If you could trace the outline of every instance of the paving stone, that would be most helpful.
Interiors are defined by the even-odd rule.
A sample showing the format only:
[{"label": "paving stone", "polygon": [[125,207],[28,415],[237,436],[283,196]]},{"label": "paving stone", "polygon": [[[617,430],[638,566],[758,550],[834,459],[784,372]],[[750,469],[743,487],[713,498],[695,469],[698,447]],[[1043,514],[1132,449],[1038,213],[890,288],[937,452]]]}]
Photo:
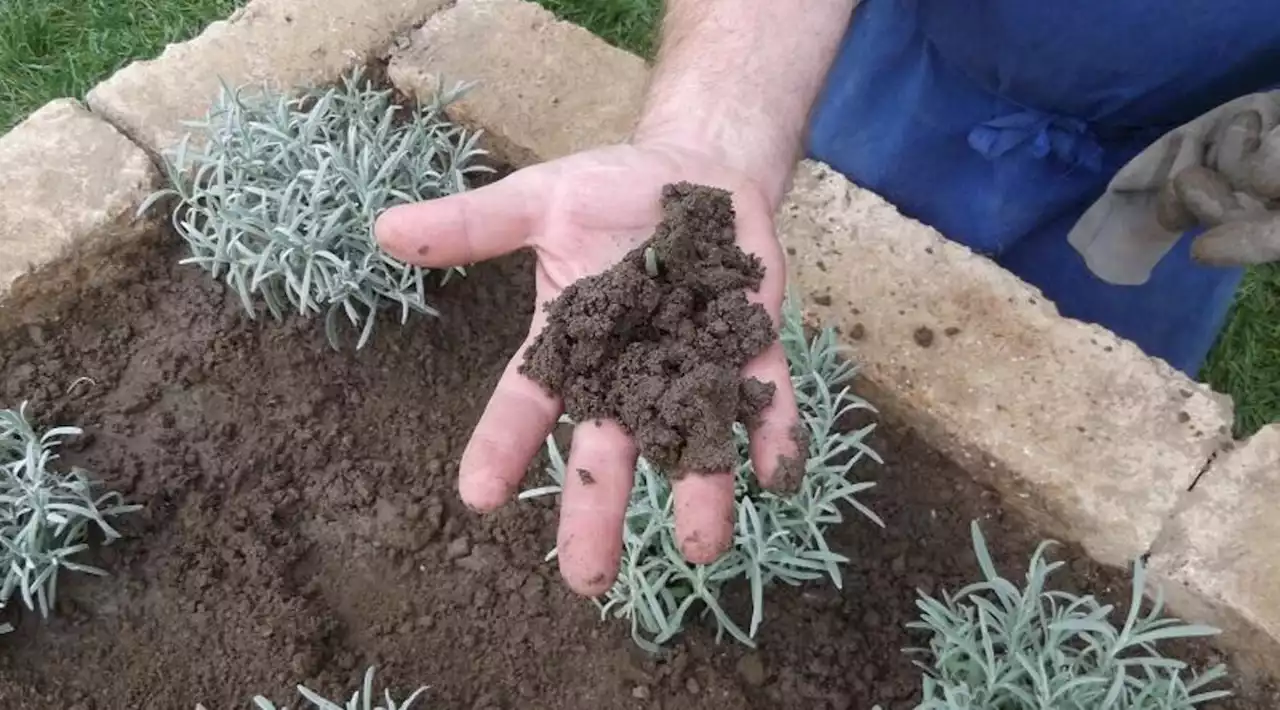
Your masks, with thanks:
[{"label": "paving stone", "polygon": [[201,119],[216,98],[222,81],[233,88],[249,84],[281,90],[333,82],[353,67],[384,55],[397,38],[447,4],[446,0],[254,0],[225,20],[213,23],[200,35],[186,42],[169,45],[157,58],[135,61],[92,89],[87,97],[88,105],[154,154],[166,154],[189,130],[182,122]]},{"label": "paving stone", "polygon": [[1005,502],[1032,516],[1046,533],[1081,545],[1097,560],[1122,567],[1149,550],[1163,522],[1214,452],[1230,440],[1231,399],[1211,392],[1102,328],[1063,318],[1041,294],[987,259],[942,238],[936,231],[906,218],[878,196],[858,188],[824,165],[803,165],[777,223],[785,243],[796,253],[790,258],[791,282],[808,297],[812,317],[860,336],[851,343],[872,400],[922,433],[926,440],[1003,494]]},{"label": "paving stone", "polygon": [[[159,176],[145,152],[73,99],[58,99],[45,105],[0,138],[0,254],[0,304],[4,302],[20,277],[27,290],[50,291],[25,275],[38,271],[65,255],[82,248],[104,246],[93,241],[128,239],[147,227],[133,218],[136,205],[159,184]],[[48,276],[41,271],[37,279]]]},{"label": "paving stone", "polygon": [[1153,580],[1161,585],[1172,609],[1183,617],[1214,624],[1228,633],[1222,639],[1254,670],[1263,669],[1280,674],[1280,424],[1272,424],[1241,444],[1217,457],[1184,499],[1157,542],[1149,562]]},{"label": "paving stone", "polygon": [[556,20],[553,14],[534,3],[509,0],[464,0],[455,7],[432,17],[413,37],[410,45],[394,53],[387,73],[400,90],[423,99],[433,96],[441,86],[463,81],[477,84],[450,112],[451,118],[466,125],[484,128],[490,139],[485,146],[497,159],[509,164],[522,165],[628,139],[643,102],[648,74],[647,64],[636,56],[607,44],[580,26]]}]

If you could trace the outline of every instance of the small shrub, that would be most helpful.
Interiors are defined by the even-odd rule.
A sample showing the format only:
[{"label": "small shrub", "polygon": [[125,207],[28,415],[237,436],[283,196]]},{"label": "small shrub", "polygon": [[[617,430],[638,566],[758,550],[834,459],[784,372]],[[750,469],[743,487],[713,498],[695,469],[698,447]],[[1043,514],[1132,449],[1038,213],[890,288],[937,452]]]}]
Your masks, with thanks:
[{"label": "small shrub", "polygon": [[46,617],[55,603],[59,571],[63,569],[104,576],[106,571],[72,561],[73,557],[89,547],[85,539],[92,523],[110,543],[120,536],[105,519],[140,509],[139,505],[125,505],[119,493],[109,492],[93,497],[95,485],[81,468],[59,471],[52,466],[58,458],[54,451],[66,437],[81,435],[81,430],[73,427],[56,427],[40,435],[27,420],[25,401],[18,410],[0,410],[0,567],[4,574],[0,589],[0,607],[5,605],[17,591],[26,606]]},{"label": "small shrub", "polygon": [[[850,481],[847,474],[864,457],[881,460],[864,442],[874,424],[847,434],[836,427],[842,415],[872,406],[852,394],[847,384],[857,369],[842,358],[833,330],[827,329],[807,340],[799,310],[787,300],[780,334],[788,359],[800,410],[811,436],[805,476],[798,492],[790,496],[779,496],[759,487],[748,455],[746,430],[740,424],[734,428],[740,463],[736,472],[736,527],[731,550],[711,565],[691,565],[682,558],[675,536],[673,500],[667,477],[641,456],[625,522],[623,554],[619,578],[602,601],[596,600],[603,616],[612,615],[629,621],[635,643],[652,652],[681,631],[687,614],[699,602],[714,619],[719,639],[725,632],[750,647],[762,622],[764,589],[777,581],[792,585],[826,577],[839,588],[842,584],[841,566],[849,559],[829,549],[824,532],[844,519],[840,504],[844,503],[883,527],[883,522],[855,497],[875,483]],[[719,603],[724,585],[740,580],[749,584],[752,612],[745,628],[731,617]],[[547,471],[555,484],[521,493],[524,499],[558,493],[565,478],[565,461],[553,437],[548,437],[546,445],[550,463]]]},{"label": "small shrub", "polygon": [[[140,212],[164,197],[177,196],[171,222],[191,250],[182,263],[198,264],[233,288],[251,317],[255,317],[255,294],[277,319],[289,308],[306,317],[324,312],[326,333],[333,347],[338,348],[337,324],[344,315],[360,332],[357,349],[368,341],[379,309],[398,307],[402,324],[412,312],[438,316],[425,297],[427,269],[405,264],[379,249],[373,235],[374,220],[386,207],[464,192],[470,174],[491,170],[474,161],[485,153],[476,146],[480,133],[470,133],[446,119],[445,108],[463,94],[465,87],[440,92],[433,101],[409,110],[395,104],[390,90],[375,90],[358,69],[343,78],[340,86],[288,94],[265,91],[253,97],[224,86],[205,120],[189,124],[199,129],[206,144],[201,153],[189,150],[189,134],[166,165],[171,186],[150,196]],[[466,270],[451,267],[443,272],[442,283]]]},{"label": "small shrub", "polygon": [[1134,563],[1132,602],[1119,630],[1109,620],[1113,607],[1099,603],[1092,595],[1082,596],[1047,589],[1048,577],[1064,563],[1047,563],[1044,554],[1051,542],[1042,543],[1031,558],[1025,586],[1020,589],[997,573],[977,523],[972,524],[973,545],[984,579],[939,600],[920,592],[917,604],[923,615],[907,627],[929,633],[929,649],[909,649],[926,657],[928,662],[914,662],[924,670],[922,710],[1187,710],[1230,693],[1205,689],[1226,674],[1220,665],[1201,675],[1187,673],[1187,664],[1161,656],[1156,647],[1160,641],[1217,634],[1216,629],[1162,617],[1163,599],[1159,592],[1147,614],[1140,614],[1146,573],[1140,560]]},{"label": "small shrub", "polygon": [[[344,706],[337,701],[326,699],[313,691],[301,685],[297,686],[298,693],[316,710],[410,710],[416,700],[430,688],[422,686],[402,702],[395,701],[388,690],[383,691],[383,701],[379,702],[373,688],[374,667],[370,667],[366,670],[362,687],[354,692]],[[269,700],[260,695],[253,698],[254,705],[257,710],[289,710],[284,707],[279,708]],[[196,710],[205,710],[204,705],[197,705]]]}]

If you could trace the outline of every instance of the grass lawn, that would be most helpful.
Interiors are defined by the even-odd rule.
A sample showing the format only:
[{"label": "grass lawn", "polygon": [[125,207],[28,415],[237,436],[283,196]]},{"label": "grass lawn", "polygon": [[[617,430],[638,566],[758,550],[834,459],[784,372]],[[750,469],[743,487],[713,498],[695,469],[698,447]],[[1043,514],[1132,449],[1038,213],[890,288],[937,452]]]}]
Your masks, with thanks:
[{"label": "grass lawn", "polygon": [[243,0],[0,0],[0,131],[4,131],[49,100],[63,96],[81,97],[88,89],[133,59],[155,56],[169,42],[181,41],[199,33],[208,22],[228,16]]},{"label": "grass lawn", "polygon": [[[0,131],[4,131],[50,99],[62,96],[82,97],[89,88],[132,59],[154,56],[169,42],[180,41],[194,35],[210,21],[224,17],[245,0],[0,0]],[[1230,321],[1202,374],[1215,388],[1233,395],[1238,409],[1237,433],[1244,435],[1280,418],[1280,265],[1253,270],[1240,292]],[[652,55],[654,28],[662,0],[538,0],[562,17],[587,27],[609,41],[641,55]]]}]

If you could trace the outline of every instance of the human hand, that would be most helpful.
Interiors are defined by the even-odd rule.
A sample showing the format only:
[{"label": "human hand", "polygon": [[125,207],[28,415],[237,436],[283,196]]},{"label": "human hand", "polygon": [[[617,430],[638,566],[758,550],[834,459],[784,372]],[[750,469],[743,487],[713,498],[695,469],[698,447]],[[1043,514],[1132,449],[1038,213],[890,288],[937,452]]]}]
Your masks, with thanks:
[{"label": "human hand", "polygon": [[1155,265],[1186,230],[1198,226],[1208,228],[1192,243],[1192,256],[1201,263],[1216,266],[1240,266],[1280,261],[1280,91],[1248,95],[1228,102],[1163,136],[1122,168],[1110,182],[1106,194],[1083,215],[1068,237],[1095,273],[1112,283],[1137,284],[1145,282]]},{"label": "human hand", "polygon": [[[375,223],[376,239],[395,258],[430,268],[466,265],[529,247],[536,253],[536,299],[541,307],[574,281],[606,270],[651,235],[660,218],[660,196],[663,185],[683,181],[723,188],[733,195],[738,246],[761,259],[766,271],[760,289],[746,296],[764,307],[778,327],[785,288],[784,256],[774,231],[775,190],[763,189],[745,174],[707,153],[674,144],[640,143],[598,149],[525,168],[493,184],[468,192],[388,210]],[[635,443],[618,422],[580,423],[573,435],[567,470],[587,469],[594,474],[591,486],[570,475],[564,482],[557,546],[560,571],[573,591],[592,597],[606,592],[616,579],[622,550],[622,533],[638,451]],[[518,371],[526,350],[545,324],[546,312],[538,307],[524,343],[506,367],[461,459],[459,492],[466,505],[481,512],[493,511],[511,498],[563,410],[561,402]],[[677,540],[690,563],[710,563],[726,550],[732,539],[735,506],[733,473],[686,475],[673,482]],[[742,375],[775,384],[775,396],[753,427],[750,450],[755,471],[766,488],[777,485],[779,458],[801,456],[790,434],[799,419],[784,352],[777,340],[746,366]]]}]

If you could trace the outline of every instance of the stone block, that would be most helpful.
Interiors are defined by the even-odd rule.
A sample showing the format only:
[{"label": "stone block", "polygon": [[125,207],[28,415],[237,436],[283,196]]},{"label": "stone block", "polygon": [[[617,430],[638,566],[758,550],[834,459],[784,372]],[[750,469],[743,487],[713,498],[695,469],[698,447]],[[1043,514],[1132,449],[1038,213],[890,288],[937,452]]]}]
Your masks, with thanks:
[{"label": "stone block", "polygon": [[[838,327],[863,367],[864,387],[882,410],[912,427],[1041,524],[1044,533],[1081,545],[1100,562],[1122,566],[1148,551],[1164,521],[1215,451],[1230,440],[1231,403],[1103,329],[1064,318],[1036,291],[989,260],[949,241],[824,166],[806,160],[798,167],[788,199],[778,215],[779,234],[789,252],[790,283],[812,318]],[[498,155],[518,166],[626,139],[639,113],[647,79],[646,63],[529,3],[513,0],[464,0],[433,17],[390,61],[389,76],[407,94],[425,96],[435,90],[436,76],[479,83],[454,111],[457,120],[487,130]]]},{"label": "stone block", "polygon": [[1280,673],[1280,424],[1272,424],[1238,446],[1219,455],[1184,499],[1157,542],[1150,558],[1151,577],[1162,586],[1170,607],[1181,616],[1217,626],[1226,632],[1222,640],[1252,669]]},{"label": "stone block", "polygon": [[8,307],[7,298],[16,281],[95,240],[122,238],[122,234],[146,229],[146,225],[133,218],[137,204],[159,185],[160,177],[146,153],[109,124],[89,112],[75,99],[58,99],[42,107],[0,139],[0,254],[0,305]]},{"label": "stone block", "polygon": [[993,263],[903,215],[879,197],[854,185],[824,165],[802,164],[776,224],[789,253],[790,282],[806,299],[806,310],[815,320],[838,325],[861,365],[868,395],[883,408],[920,431],[928,442],[1002,493],[1005,501],[1036,520],[1045,534],[1082,545],[1095,560],[1122,567],[1149,550],[1166,518],[1213,454],[1230,440],[1231,402],[1102,328],[1064,318],[1038,291]]},{"label": "stone block", "polygon": [[485,144],[497,160],[516,166],[567,155],[594,146],[624,141],[630,135],[643,103],[648,75],[648,65],[637,56],[607,44],[581,27],[560,21],[540,5],[516,0],[464,0],[455,7],[432,17],[413,37],[409,46],[394,53],[388,67],[388,75],[400,91],[424,100],[438,91],[441,82],[466,81],[477,86],[449,112],[452,119],[470,127],[484,129],[490,137]]},{"label": "stone block", "polygon": [[426,20],[431,14],[447,4],[447,0],[253,0],[226,20],[212,23],[203,33],[187,42],[169,45],[157,58],[133,62],[88,92],[88,105],[154,154],[165,155],[189,130],[182,122],[201,119],[217,96],[222,83],[235,87],[251,84],[281,90],[333,82],[353,67],[374,60],[389,51],[396,38]]}]

